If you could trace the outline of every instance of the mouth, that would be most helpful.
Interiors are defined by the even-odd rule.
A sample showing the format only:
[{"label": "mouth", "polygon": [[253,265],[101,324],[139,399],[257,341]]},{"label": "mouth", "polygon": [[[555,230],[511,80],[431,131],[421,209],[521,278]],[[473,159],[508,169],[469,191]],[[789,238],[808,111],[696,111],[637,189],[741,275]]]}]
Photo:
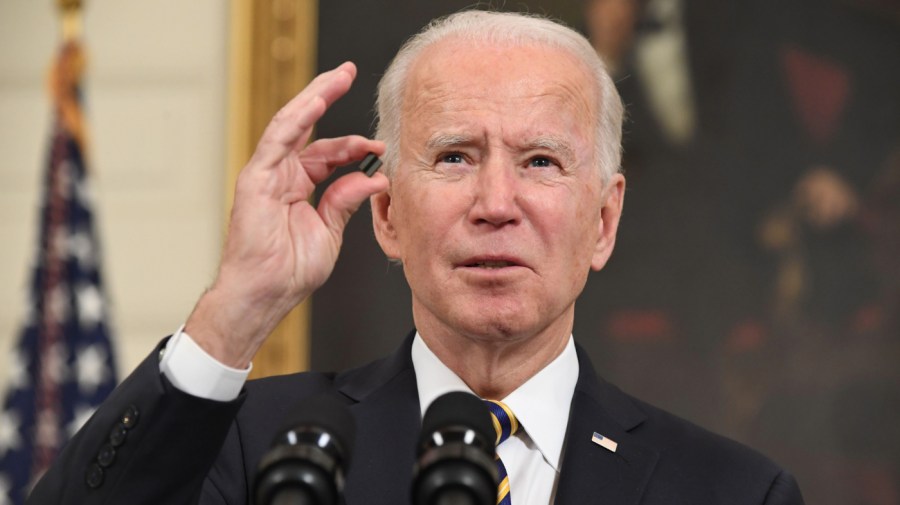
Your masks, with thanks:
[{"label": "mouth", "polygon": [[514,267],[520,267],[525,266],[523,262],[515,258],[503,257],[474,257],[461,262],[458,267],[489,270],[495,270]]},{"label": "mouth", "polygon": [[481,268],[492,269],[503,268],[513,266],[517,266],[516,264],[509,261],[482,261],[478,262],[464,265],[468,267]]}]

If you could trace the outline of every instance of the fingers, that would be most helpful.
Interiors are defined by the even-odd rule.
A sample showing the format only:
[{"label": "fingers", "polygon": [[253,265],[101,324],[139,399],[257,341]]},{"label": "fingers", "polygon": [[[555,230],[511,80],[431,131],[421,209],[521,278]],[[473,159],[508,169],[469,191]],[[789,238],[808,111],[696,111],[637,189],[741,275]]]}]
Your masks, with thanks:
[{"label": "fingers", "polygon": [[318,140],[306,147],[300,155],[300,160],[313,183],[317,184],[329,177],[335,168],[360,160],[368,153],[372,152],[379,156],[383,155],[385,147],[383,142],[369,139],[361,136],[347,136],[336,138]]},{"label": "fingers", "polygon": [[326,107],[330,107],[335,101],[346,93],[356,76],[357,70],[354,64],[348,61],[329,71],[323,73],[314,78],[306,88],[286,105],[285,108],[290,110],[297,103],[302,104],[306,96],[319,96],[325,101]]},{"label": "fingers", "polygon": [[275,115],[267,127],[257,147],[254,157],[265,167],[273,166],[295,149],[307,141],[313,126],[322,116],[330,105],[348,91],[356,74],[356,68],[353,63],[347,62],[334,69],[319,75]]},{"label": "fingers", "polygon": [[317,210],[323,221],[335,237],[339,238],[351,216],[366,199],[375,194],[387,190],[389,186],[388,178],[383,173],[377,173],[370,178],[360,172],[353,172],[339,178],[329,186],[322,196]]}]

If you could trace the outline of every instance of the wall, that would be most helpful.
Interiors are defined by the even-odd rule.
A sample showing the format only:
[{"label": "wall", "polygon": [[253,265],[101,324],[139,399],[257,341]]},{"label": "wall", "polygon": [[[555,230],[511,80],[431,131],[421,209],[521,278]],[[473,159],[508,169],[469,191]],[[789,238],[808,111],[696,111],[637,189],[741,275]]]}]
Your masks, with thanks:
[{"label": "wall", "polygon": [[[193,1],[162,0],[154,2],[97,0],[86,2],[84,29],[89,61],[84,89],[91,140],[90,167],[106,284],[122,377],[137,364],[160,338],[175,330],[189,314],[195,300],[213,277],[221,243],[224,160],[227,19],[228,3],[213,0]],[[25,297],[35,250],[40,187],[52,109],[45,93],[45,77],[59,40],[55,2],[8,1],[0,3],[0,169],[0,354],[0,369],[6,369],[6,352],[18,337],[26,309]]]}]

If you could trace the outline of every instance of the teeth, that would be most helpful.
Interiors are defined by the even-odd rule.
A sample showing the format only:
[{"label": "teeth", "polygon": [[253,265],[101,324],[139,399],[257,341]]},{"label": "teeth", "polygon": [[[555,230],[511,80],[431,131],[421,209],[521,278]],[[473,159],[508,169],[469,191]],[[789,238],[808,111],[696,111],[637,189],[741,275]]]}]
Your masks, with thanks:
[{"label": "teeth", "polygon": [[485,261],[476,263],[476,266],[480,268],[489,268],[489,269],[506,267],[512,265],[507,261]]}]

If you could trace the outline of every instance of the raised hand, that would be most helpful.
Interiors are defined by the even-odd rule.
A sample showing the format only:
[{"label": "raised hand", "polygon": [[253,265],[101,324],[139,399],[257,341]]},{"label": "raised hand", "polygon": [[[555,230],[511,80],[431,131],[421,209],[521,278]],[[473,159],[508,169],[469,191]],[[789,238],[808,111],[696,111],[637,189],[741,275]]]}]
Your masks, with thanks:
[{"label": "raised hand", "polygon": [[208,352],[224,364],[240,368],[246,367],[267,336],[288,311],[324,283],[332,271],[341,246],[343,230],[350,217],[368,196],[388,189],[388,179],[380,172],[370,178],[359,172],[349,173],[332,183],[315,208],[308,200],[314,193],[315,185],[330,176],[336,167],[361,159],[369,152],[384,154],[384,143],[357,136],[322,139],[306,145],[315,123],[333,102],[348,91],[356,74],[356,67],[349,62],[319,76],[277,113],[266,129],[253,155],[238,177],[230,224],[217,279],[211,288],[202,296],[186,324],[185,331]]}]

